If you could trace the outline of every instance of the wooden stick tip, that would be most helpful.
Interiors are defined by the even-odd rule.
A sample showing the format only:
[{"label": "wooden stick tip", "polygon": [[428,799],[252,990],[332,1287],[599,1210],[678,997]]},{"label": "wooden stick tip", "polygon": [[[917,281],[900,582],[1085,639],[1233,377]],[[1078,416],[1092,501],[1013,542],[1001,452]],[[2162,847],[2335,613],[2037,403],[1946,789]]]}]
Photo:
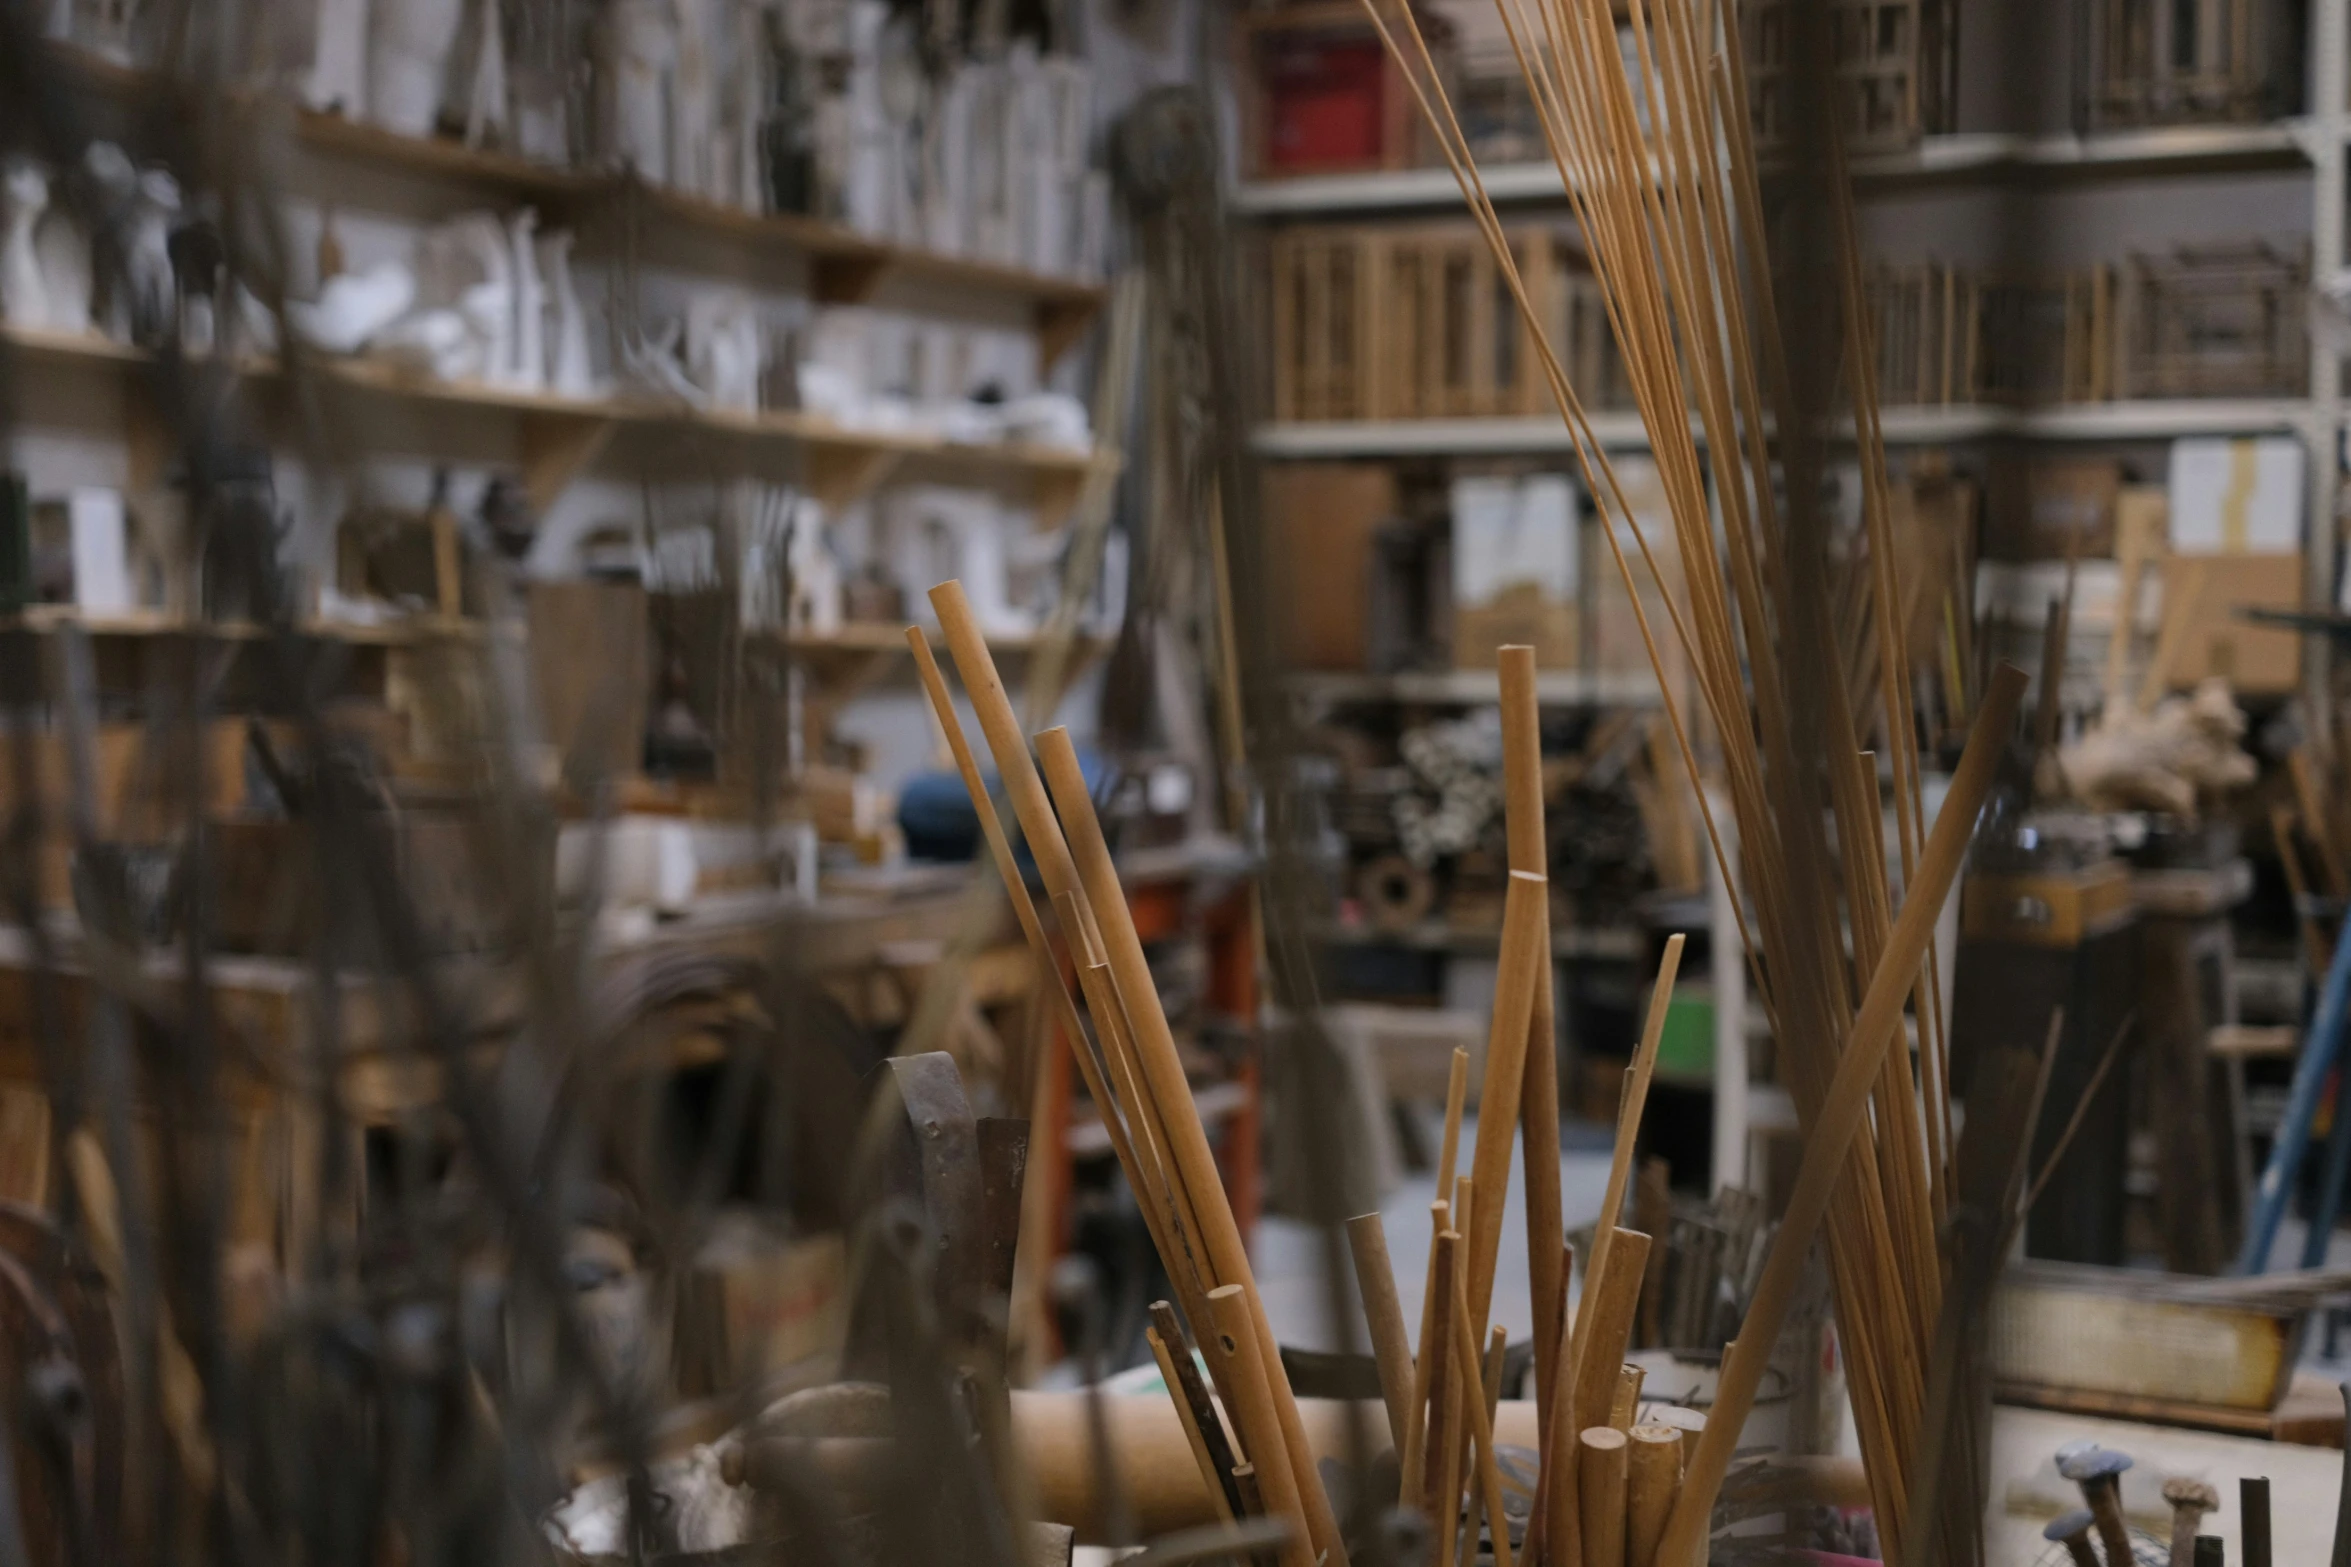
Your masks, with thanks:
[{"label": "wooden stick tip", "polygon": [[1627,1446],[1629,1440],[1625,1432],[1606,1426],[1586,1427],[1580,1434],[1579,1441],[1583,1447],[1596,1450],[1611,1450]]}]

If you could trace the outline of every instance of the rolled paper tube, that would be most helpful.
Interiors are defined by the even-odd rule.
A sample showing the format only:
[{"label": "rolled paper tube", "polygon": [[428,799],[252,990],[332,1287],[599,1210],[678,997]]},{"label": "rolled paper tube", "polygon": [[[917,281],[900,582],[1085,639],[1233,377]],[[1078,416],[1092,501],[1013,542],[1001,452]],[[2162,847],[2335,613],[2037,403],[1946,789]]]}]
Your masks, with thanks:
[{"label": "rolled paper tube", "polygon": [[1608,1424],[1615,1429],[1629,1431],[1635,1422],[1645,1374],[1643,1368],[1636,1364],[1626,1363],[1621,1365],[1617,1385],[1613,1394]]},{"label": "rolled paper tube", "polygon": [[1346,1229],[1383,1397],[1388,1409],[1391,1438],[1400,1454],[1404,1448],[1414,1380],[1414,1363],[1403,1324],[1393,1271],[1380,1214],[1373,1212],[1348,1219]]},{"label": "rolled paper tube", "polygon": [[1629,1444],[1627,1496],[1627,1567],[1655,1567],[1655,1555],[1680,1484],[1683,1463],[1680,1433],[1669,1426],[1640,1423],[1627,1432]]},{"label": "rolled paper tube", "polygon": [[1625,1434],[1603,1425],[1584,1429],[1579,1436],[1578,1485],[1585,1567],[1617,1567],[1625,1561],[1629,1438]]},{"label": "rolled paper tube", "polygon": [[1233,1375],[1219,1381],[1236,1407],[1237,1422],[1249,1462],[1255,1466],[1265,1507],[1270,1514],[1288,1518],[1299,1526],[1282,1549],[1283,1567],[1314,1567],[1314,1554],[1304,1528],[1304,1513],[1284,1436],[1277,1416],[1244,1291],[1237,1285],[1225,1285],[1208,1293],[1217,1351],[1227,1359]]}]

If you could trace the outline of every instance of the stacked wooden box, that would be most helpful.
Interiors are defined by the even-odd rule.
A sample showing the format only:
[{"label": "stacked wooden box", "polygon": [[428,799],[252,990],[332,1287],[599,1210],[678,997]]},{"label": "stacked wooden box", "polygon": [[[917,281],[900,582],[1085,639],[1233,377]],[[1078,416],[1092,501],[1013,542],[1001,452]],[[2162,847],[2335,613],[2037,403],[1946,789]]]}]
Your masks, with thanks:
[{"label": "stacked wooden box", "polygon": [[[1292,228],[1277,234],[1269,244],[1274,418],[1289,421],[1540,416],[1555,410],[1546,373],[1507,279],[1472,223],[1430,225]],[[1510,236],[1519,280],[1578,396],[1589,407],[1623,406],[1630,398],[1596,285],[1567,236],[1548,225],[1526,225]]]},{"label": "stacked wooden box", "polygon": [[2093,36],[2087,58],[2086,115],[2091,127],[2099,129],[2200,122],[2250,122],[2269,114],[2278,68],[2287,53],[2273,33],[2272,7],[2264,0],[2196,0],[2192,5],[2166,0],[2099,0],[2087,9]]},{"label": "stacked wooden box", "polygon": [[[1826,19],[1834,83],[1841,102],[1841,123],[1848,151],[1887,151],[1914,145],[1922,135],[1949,130],[1956,83],[1955,0],[1829,0]],[[1738,11],[1748,67],[1749,97],[1757,150],[1767,152],[1783,144],[1794,131],[1792,0],[1751,0]]]}]

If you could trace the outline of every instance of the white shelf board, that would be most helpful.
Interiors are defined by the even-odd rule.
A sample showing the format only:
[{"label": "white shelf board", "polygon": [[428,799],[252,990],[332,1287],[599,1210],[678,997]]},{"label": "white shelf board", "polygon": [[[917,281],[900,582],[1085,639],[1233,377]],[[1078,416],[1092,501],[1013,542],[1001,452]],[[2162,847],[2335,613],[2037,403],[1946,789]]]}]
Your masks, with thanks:
[{"label": "white shelf board", "polygon": [[[2288,168],[2306,164],[2310,121],[2294,120],[2251,125],[2177,126],[2080,136],[1968,133],[1926,137],[1914,149],[1855,158],[1852,177],[1861,185],[1899,184],[2015,172],[2117,177],[2180,174],[2261,167]],[[1449,169],[1440,167],[1365,174],[1314,176],[1244,182],[1231,194],[1233,211],[1252,216],[1300,216],[1337,212],[1407,211],[1460,206],[1464,200]],[[1491,164],[1481,170],[1488,193],[1496,203],[1565,202],[1565,189],[1557,167],[1546,161]]]},{"label": "white shelf board", "polygon": [[[1404,702],[1442,704],[1480,704],[1500,701],[1496,673],[1482,670],[1447,670],[1390,674],[1339,672],[1295,672],[1284,678],[1292,690],[1311,699],[1328,702]],[[1539,703],[1552,706],[1655,706],[1659,700],[1655,677],[1647,671],[1620,674],[1554,669],[1537,673],[1536,694]]]},{"label": "white shelf board", "polygon": [[[2311,406],[2302,399],[2178,399],[2076,405],[2027,411],[1970,405],[1887,409],[1881,419],[1885,442],[1894,446],[1951,443],[2002,437],[2041,441],[2111,441],[2297,431],[2308,421]],[[1253,443],[1261,456],[1292,459],[1569,453],[1574,444],[1562,419],[1548,417],[1267,423],[1258,427]],[[1592,417],[1593,432],[1603,446],[1615,450],[1645,450],[1648,440],[1638,414],[1611,411]]]}]

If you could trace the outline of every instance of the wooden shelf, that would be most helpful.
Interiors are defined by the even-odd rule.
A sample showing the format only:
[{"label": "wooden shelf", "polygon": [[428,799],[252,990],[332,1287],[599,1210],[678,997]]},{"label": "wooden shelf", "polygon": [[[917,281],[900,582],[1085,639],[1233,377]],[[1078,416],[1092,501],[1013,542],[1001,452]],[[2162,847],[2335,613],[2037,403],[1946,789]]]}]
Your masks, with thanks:
[{"label": "wooden shelf", "polygon": [[[297,106],[291,118],[299,146],[320,158],[529,201],[576,220],[609,205],[641,199],[654,215],[712,241],[752,251],[800,254],[814,263],[813,292],[822,302],[841,303],[866,300],[885,277],[902,276],[1031,303],[1043,361],[1049,364],[1077,341],[1108,295],[1102,283],[882,240],[838,222],[802,215],[748,211],[644,182],[624,171],[561,166],[445,138],[409,136],[339,114]],[[177,91],[177,84],[157,73],[117,65],[84,52],[56,47],[59,63],[89,90],[125,103]]]},{"label": "wooden shelf", "polygon": [[[614,430],[630,426],[702,435],[797,453],[805,487],[835,510],[862,497],[908,460],[992,479],[1028,478],[1042,523],[1056,526],[1095,474],[1116,472],[1118,455],[1017,443],[965,444],[911,432],[858,430],[793,410],[738,415],[646,402],[577,400],[532,391],[411,376],[374,360],[312,359],[324,384],[360,394],[395,398],[426,406],[502,413],[522,418],[525,475],[535,504],[543,511],[600,450]],[[98,337],[0,326],[0,360],[13,353],[120,374],[154,364],[153,355]],[[272,360],[241,363],[239,373],[256,381],[281,381],[286,373]]]},{"label": "wooden shelf", "polygon": [[[2124,179],[2307,167],[2312,122],[2295,120],[2251,125],[2180,126],[2096,134],[2043,136],[1971,133],[1926,137],[1913,149],[1853,159],[1852,177],[1859,191],[2007,178]],[[1460,209],[1464,201],[1450,169],[1437,167],[1371,174],[1318,176],[1245,182],[1230,197],[1234,211],[1264,218]],[[1568,204],[1558,167],[1546,160],[1487,165],[1480,170],[1488,193],[1497,204]]]},{"label": "wooden shelf", "polygon": [[[1889,446],[1953,443],[2001,438],[2048,442],[2170,439],[2190,435],[2232,435],[2301,430],[2312,417],[2312,405],[2302,398],[2145,400],[2024,410],[1975,405],[1884,409],[1880,425]],[[1267,423],[1258,427],[1252,441],[1261,455],[1279,458],[1322,458],[1567,453],[1575,446],[1565,421],[1556,417]],[[1590,416],[1593,433],[1610,450],[1646,450],[1649,442],[1638,413],[1610,410]]]},{"label": "wooden shelf", "polygon": [[[272,634],[273,628],[256,622],[239,620],[202,621],[155,609],[88,615],[69,605],[34,605],[14,615],[0,616],[0,631],[17,630],[47,635],[76,625],[94,639],[137,639],[192,635],[223,642],[257,642]],[[371,622],[310,620],[295,627],[300,636],[361,646],[414,646],[439,641],[479,641],[484,633],[480,621],[406,616],[398,620]]]}]

